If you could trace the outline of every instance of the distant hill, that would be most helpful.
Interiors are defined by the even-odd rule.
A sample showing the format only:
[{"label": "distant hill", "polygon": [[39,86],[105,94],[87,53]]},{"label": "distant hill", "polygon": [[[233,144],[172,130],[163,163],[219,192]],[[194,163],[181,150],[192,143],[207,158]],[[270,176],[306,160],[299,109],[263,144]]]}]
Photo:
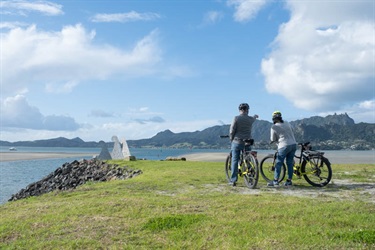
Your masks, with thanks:
[{"label": "distant hill", "polygon": [[[336,114],[323,117],[316,116],[290,122],[294,129],[297,142],[311,141],[316,149],[348,149],[367,150],[375,148],[375,124],[363,123],[355,124],[353,119],[346,114]],[[140,140],[132,140],[128,141],[128,145],[132,147],[174,147],[211,148],[224,148],[228,147],[229,143],[228,139],[222,139],[218,136],[228,134],[230,125],[223,125],[211,127],[201,131],[178,133],[174,133],[169,130],[164,131],[159,133],[152,138]],[[270,131],[272,124],[270,121],[258,120],[253,125],[253,130],[252,135],[255,141],[254,148],[263,149],[270,149],[269,143]]]},{"label": "distant hill", "polygon": [[[342,149],[363,150],[375,149],[375,124],[365,123],[355,124],[354,120],[346,114],[336,114],[323,117],[316,116],[290,122],[294,129],[297,142],[311,141],[315,149],[333,149],[338,150]],[[229,148],[229,140],[220,138],[220,135],[228,135],[230,125],[222,125],[207,128],[201,131],[176,133],[169,130],[163,131],[148,139],[132,140],[127,141],[129,147],[163,147],[186,148]],[[79,138],[68,139],[61,137],[53,139],[30,141],[10,142],[0,141],[0,146],[7,146],[11,147],[24,146],[47,147],[100,147],[98,142],[85,142]],[[253,125],[253,137],[255,141],[255,149],[270,149],[269,141],[271,122],[262,120],[257,120]],[[114,144],[111,142],[107,142],[109,147]]]},{"label": "distant hill", "polygon": [[59,137],[57,138],[40,140],[30,141],[22,141],[14,142],[0,141],[0,146],[10,146],[15,147],[19,146],[34,147],[99,147],[99,143],[97,142],[86,142],[81,139],[77,137],[72,139],[68,139],[63,137]]}]

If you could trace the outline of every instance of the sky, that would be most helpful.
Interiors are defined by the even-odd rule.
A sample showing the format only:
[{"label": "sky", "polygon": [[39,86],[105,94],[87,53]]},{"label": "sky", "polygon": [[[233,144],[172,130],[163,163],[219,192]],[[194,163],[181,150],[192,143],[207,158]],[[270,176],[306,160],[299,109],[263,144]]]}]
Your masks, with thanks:
[{"label": "sky", "polygon": [[167,129],[175,133],[199,131],[217,125],[230,124],[238,111],[239,104],[245,102],[250,105],[250,115],[258,114],[261,120],[271,121],[272,111],[280,110],[285,120],[292,121],[305,118],[347,113],[355,122],[375,123],[375,0],[279,0],[188,0],[103,0],[29,1],[19,0],[14,1],[0,1],[1,75],[0,140],[14,142],[64,137],[69,139],[78,137],[85,141],[111,141],[112,135],[131,140],[150,138]]}]

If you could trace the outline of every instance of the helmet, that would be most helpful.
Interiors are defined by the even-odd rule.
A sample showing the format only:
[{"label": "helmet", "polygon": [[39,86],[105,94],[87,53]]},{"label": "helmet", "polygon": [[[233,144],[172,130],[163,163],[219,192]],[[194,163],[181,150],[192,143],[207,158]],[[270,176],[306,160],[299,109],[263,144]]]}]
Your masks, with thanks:
[{"label": "helmet", "polygon": [[277,119],[277,118],[281,119],[282,117],[282,115],[280,111],[274,111],[272,114],[272,119]]},{"label": "helmet", "polygon": [[249,106],[247,103],[241,103],[239,106],[239,110],[249,110],[250,107]]}]

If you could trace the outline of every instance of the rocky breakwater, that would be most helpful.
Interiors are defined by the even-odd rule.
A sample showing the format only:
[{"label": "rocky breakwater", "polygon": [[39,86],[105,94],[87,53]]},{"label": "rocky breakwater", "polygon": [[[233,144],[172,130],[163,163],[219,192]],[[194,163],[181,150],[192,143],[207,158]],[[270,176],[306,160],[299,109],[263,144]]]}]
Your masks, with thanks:
[{"label": "rocky breakwater", "polygon": [[41,180],[28,185],[25,189],[22,189],[8,200],[13,201],[26,198],[32,196],[37,196],[56,190],[68,190],[76,188],[78,186],[90,181],[108,181],[117,179],[122,180],[134,177],[142,173],[142,170],[134,170],[130,169],[126,166],[122,166],[115,164],[108,164],[102,160],[82,160],[64,164],[53,172]]}]

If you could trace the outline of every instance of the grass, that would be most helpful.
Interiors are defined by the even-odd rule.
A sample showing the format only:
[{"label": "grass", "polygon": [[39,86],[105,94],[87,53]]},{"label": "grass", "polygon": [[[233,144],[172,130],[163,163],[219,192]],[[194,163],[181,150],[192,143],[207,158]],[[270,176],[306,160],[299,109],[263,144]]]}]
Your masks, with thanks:
[{"label": "grass", "polygon": [[[302,179],[295,182],[297,186],[287,190],[285,188],[275,189],[267,188],[264,181],[260,179],[257,190],[249,190],[241,181],[236,189],[226,185],[223,163],[214,162],[146,161],[125,162],[115,161],[136,169],[141,169],[144,173],[132,179],[99,183],[89,183],[70,191],[49,193],[42,196],[7,203],[0,206],[0,249],[287,249],[375,249],[375,203],[371,194],[363,199],[355,199],[356,195],[364,190],[335,185],[335,180],[348,180],[374,186],[375,180],[375,164],[368,165],[333,165],[333,182],[323,189],[311,187]],[[349,190],[348,197],[338,198],[329,194]],[[305,193],[323,193],[315,196],[303,196],[287,195],[294,192]]]}]

